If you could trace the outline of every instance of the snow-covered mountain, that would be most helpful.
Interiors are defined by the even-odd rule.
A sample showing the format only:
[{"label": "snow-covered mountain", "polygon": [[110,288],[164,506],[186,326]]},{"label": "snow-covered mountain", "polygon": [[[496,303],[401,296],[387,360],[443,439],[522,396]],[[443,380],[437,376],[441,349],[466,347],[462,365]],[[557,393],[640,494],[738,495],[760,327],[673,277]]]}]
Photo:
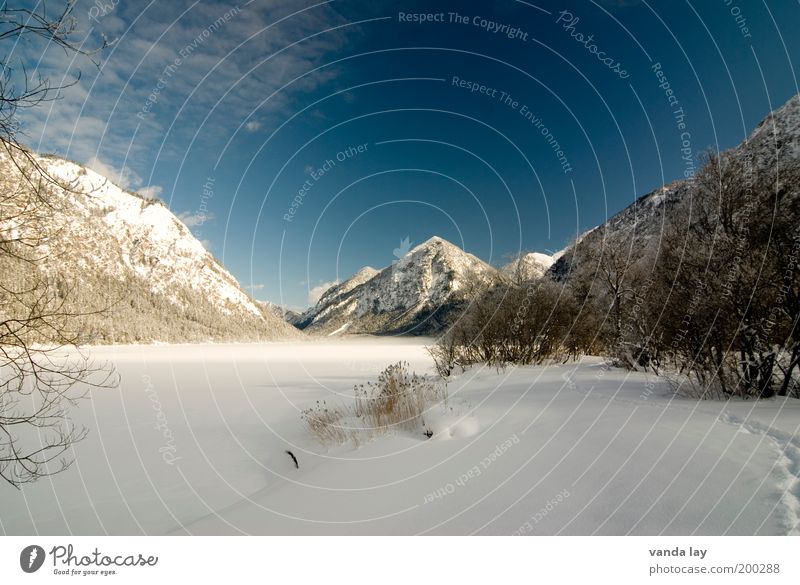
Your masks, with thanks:
[{"label": "snow-covered mountain", "polygon": [[351,302],[344,299],[347,294],[376,275],[379,271],[369,266],[365,266],[358,271],[351,277],[344,281],[333,285],[324,292],[316,304],[308,309],[294,320],[294,324],[299,328],[304,329],[316,321],[322,321],[326,319],[327,312],[335,310],[333,308],[339,305],[340,301]]},{"label": "snow-covered mountain", "polygon": [[542,277],[553,264],[556,260],[555,256],[536,252],[530,252],[523,255],[502,267],[501,271],[513,280],[520,281],[534,280]]},{"label": "snow-covered mountain", "polygon": [[692,180],[679,180],[658,188],[643,196],[599,226],[585,232],[559,254],[549,269],[548,274],[561,279],[569,270],[575,253],[584,250],[598,250],[616,240],[622,240],[632,236],[638,248],[643,249],[660,245],[660,240],[664,233],[665,223],[671,210],[686,197],[690,197],[693,189]]},{"label": "snow-covered mountain", "polygon": [[295,325],[302,316],[302,314],[294,310],[273,302],[266,300],[256,300],[256,303],[282,320],[290,324]]},{"label": "snow-covered mountain", "polygon": [[[145,198],[121,189],[103,176],[81,165],[52,156],[38,156],[38,164],[66,188],[49,185],[47,219],[36,228],[44,231],[47,238],[43,245],[51,254],[37,269],[59,289],[70,289],[69,302],[82,312],[106,311],[101,315],[93,314],[83,319],[87,341],[99,343],[164,341],[247,340],[297,337],[296,330],[252,299],[229,272],[213,257],[182,222],[159,201]],[[6,154],[0,159],[4,191],[25,184]],[[0,266],[0,272],[15,269],[11,266]],[[16,229],[10,225],[2,225],[0,229]]]},{"label": "snow-covered mountain", "polygon": [[476,257],[439,237],[434,237],[412,249],[380,272],[368,267],[361,270],[351,278],[331,288],[323,294],[316,306],[306,312],[298,326],[311,332],[333,334],[346,333],[393,333],[424,334],[440,330],[462,303],[470,286],[486,282],[497,274],[497,270]]},{"label": "snow-covered mountain", "polygon": [[[633,245],[640,250],[658,247],[664,232],[665,223],[669,215],[679,203],[693,197],[696,187],[692,178],[675,181],[644,195],[602,224],[583,234],[560,254],[548,272],[553,277],[562,278],[569,272],[574,256],[586,251],[599,249],[617,239],[626,239],[632,236]],[[726,152],[734,156],[749,160],[755,172],[773,168],[779,156],[800,157],[800,94],[794,96],[782,106],[765,117],[742,143]]]}]

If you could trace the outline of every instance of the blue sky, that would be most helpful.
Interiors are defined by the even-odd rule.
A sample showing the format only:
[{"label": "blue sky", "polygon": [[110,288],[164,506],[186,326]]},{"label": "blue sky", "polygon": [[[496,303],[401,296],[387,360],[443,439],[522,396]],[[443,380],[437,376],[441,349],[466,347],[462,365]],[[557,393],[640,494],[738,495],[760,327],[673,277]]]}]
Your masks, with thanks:
[{"label": "blue sky", "polygon": [[649,191],[691,172],[703,150],[737,145],[761,118],[799,91],[793,63],[800,62],[800,7],[796,1],[639,2],[634,0],[562,2],[500,0],[496,2],[322,2],[258,0],[237,5],[219,2],[79,0],[75,11],[89,46],[105,34],[113,44],[99,55],[101,66],[33,44],[15,47],[17,59],[56,81],[81,71],[81,79],[56,102],[24,113],[24,142],[42,152],[55,152],[103,171],[128,188],[162,199],[257,298],[304,308],[326,284],[345,278],[366,264],[383,268],[406,236],[413,245],[438,234],[491,263],[500,264],[519,250],[554,251]]}]

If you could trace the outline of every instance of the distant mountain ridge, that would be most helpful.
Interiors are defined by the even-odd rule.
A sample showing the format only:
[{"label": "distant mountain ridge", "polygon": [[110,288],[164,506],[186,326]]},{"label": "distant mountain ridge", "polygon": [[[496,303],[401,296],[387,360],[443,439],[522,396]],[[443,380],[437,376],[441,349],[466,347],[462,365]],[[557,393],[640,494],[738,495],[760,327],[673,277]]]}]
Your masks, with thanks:
[{"label": "distant mountain ridge", "polygon": [[[557,279],[566,278],[575,257],[583,250],[601,249],[608,241],[630,237],[634,247],[658,247],[668,212],[695,193],[693,179],[678,180],[648,192],[602,224],[580,235],[570,246],[555,254],[528,253],[498,269],[437,236],[407,251],[402,245],[393,264],[379,270],[366,266],[348,279],[329,288],[314,306],[300,314],[270,303],[254,300],[192,234],[188,227],[160,202],[125,191],[101,175],[81,165],[51,155],[36,158],[51,175],[71,186],[67,189],[52,188],[53,207],[44,229],[51,255],[36,268],[60,292],[70,290],[70,302],[82,312],[105,307],[106,313],[87,315],[82,322],[88,343],[123,343],[268,340],[300,336],[299,328],[313,334],[334,335],[349,333],[392,334],[432,334],[443,330],[464,307],[471,289],[499,278],[530,280],[545,276]],[[800,96],[796,96],[764,118],[741,144],[727,152],[750,161],[756,169],[771,167],[782,153],[800,157]],[[18,174],[4,153],[0,158],[0,181],[8,193],[19,186]],[[18,280],[25,267],[1,257],[0,276],[7,281]],[[12,232],[21,226],[0,224],[0,231]]]}]

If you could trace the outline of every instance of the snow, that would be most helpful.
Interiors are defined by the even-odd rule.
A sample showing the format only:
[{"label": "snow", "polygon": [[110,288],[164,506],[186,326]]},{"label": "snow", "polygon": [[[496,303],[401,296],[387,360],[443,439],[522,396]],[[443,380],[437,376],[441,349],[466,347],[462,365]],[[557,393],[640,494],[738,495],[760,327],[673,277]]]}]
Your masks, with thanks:
[{"label": "snow", "polygon": [[345,324],[328,334],[328,336],[335,336],[340,334],[346,332],[349,327],[350,327],[350,323],[345,323]]},{"label": "snow", "polygon": [[[800,401],[789,399],[725,403],[669,398],[665,384],[657,378],[606,367],[597,357],[570,364],[506,369],[475,368],[451,380],[447,407],[437,406],[425,415],[434,437],[407,432],[379,437],[356,448],[351,445],[322,447],[306,432],[299,411],[322,399],[331,404],[350,402],[354,384],[374,379],[386,365],[404,359],[419,373],[432,373],[424,338],[350,337],[270,344],[119,346],[92,349],[95,358],[112,360],[123,377],[120,389],[98,390],[72,416],[91,430],[88,438],[75,447],[75,465],[67,471],[19,490],[6,489],[0,502],[0,532],[11,534],[182,534],[419,534],[797,534],[800,460]],[[298,470],[285,452],[288,448],[298,457]]]}]

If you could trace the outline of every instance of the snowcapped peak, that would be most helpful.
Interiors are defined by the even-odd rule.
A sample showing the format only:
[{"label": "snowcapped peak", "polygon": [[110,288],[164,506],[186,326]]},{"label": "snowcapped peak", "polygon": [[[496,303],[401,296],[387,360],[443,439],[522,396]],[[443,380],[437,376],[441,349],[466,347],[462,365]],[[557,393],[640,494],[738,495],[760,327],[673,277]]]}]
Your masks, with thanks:
[{"label": "snowcapped peak", "polygon": [[433,236],[424,242],[416,246],[410,250],[411,254],[421,251],[437,248],[453,249],[463,253],[463,250],[454,244],[438,236]]},{"label": "snowcapped peak", "polygon": [[433,236],[421,244],[421,246],[428,246],[438,244],[447,244],[452,245],[451,243],[438,236]]},{"label": "snowcapped peak", "polygon": [[512,277],[518,277],[524,280],[529,280],[539,278],[544,275],[549,268],[554,264],[556,258],[552,255],[536,252],[532,252],[523,254],[502,268],[502,272]]},{"label": "snowcapped peak", "polygon": [[552,264],[553,260],[553,256],[547,254],[536,252],[532,252],[525,255],[524,258],[529,261],[538,263],[543,265],[547,265],[547,267]]},{"label": "snowcapped peak", "polygon": [[406,332],[431,332],[441,328],[446,318],[446,312],[459,304],[467,284],[476,281],[487,281],[497,271],[481,260],[440,237],[436,236],[407,251],[408,239],[404,239],[399,249],[395,250],[395,260],[380,272],[366,267],[346,281],[329,289],[315,306],[304,314],[304,320],[297,325],[320,333],[341,332],[357,333]]},{"label": "snowcapped peak", "polygon": [[[457,265],[466,263],[469,264],[479,264],[487,266],[484,262],[475,256],[465,251],[460,247],[438,236],[433,236],[424,242],[409,250],[404,258],[420,258],[431,257],[437,255],[447,259],[447,262]],[[404,265],[405,261],[403,258],[398,256],[393,265],[395,271]]]},{"label": "snowcapped peak", "polygon": [[327,308],[338,302],[355,288],[370,280],[377,275],[379,271],[369,266],[364,266],[348,279],[342,282],[333,285],[326,290],[320,297],[316,304],[307,310],[294,321],[301,328],[306,326],[320,314],[325,312]]}]

